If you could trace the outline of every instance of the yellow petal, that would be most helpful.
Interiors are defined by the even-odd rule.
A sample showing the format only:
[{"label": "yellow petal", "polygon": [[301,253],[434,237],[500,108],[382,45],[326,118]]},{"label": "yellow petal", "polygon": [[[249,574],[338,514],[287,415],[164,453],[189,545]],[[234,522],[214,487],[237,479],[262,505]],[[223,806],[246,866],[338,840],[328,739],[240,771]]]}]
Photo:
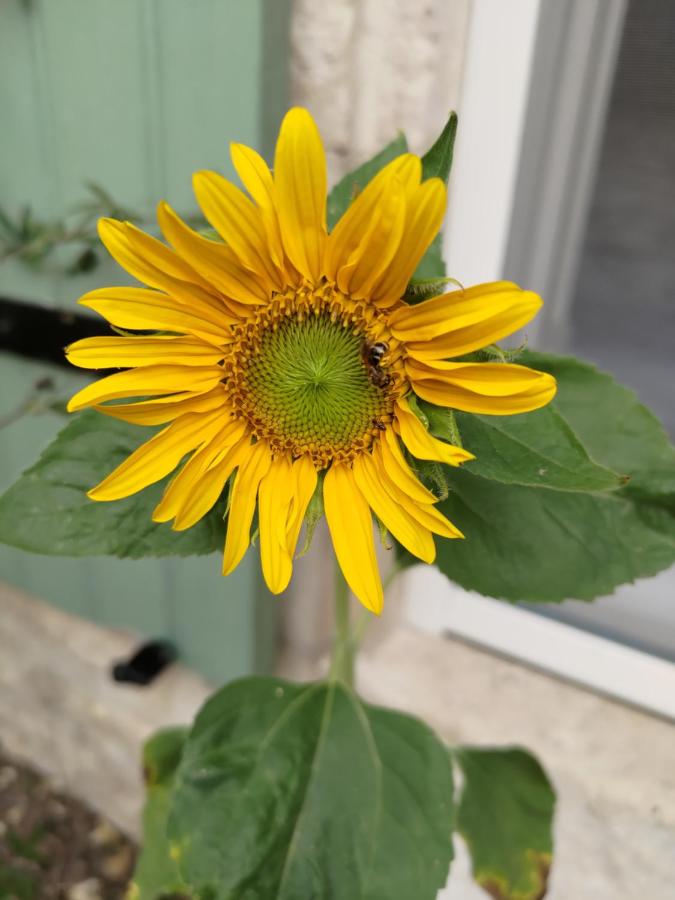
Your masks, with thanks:
[{"label": "yellow petal", "polygon": [[[397,506],[404,506],[410,517],[421,526],[431,532],[447,538],[462,538],[463,534],[437,509],[430,503],[421,503],[412,501],[406,492],[400,489],[390,476],[390,471],[382,463],[381,459],[374,455],[373,460],[377,468],[381,485],[387,492]],[[438,501],[431,495],[433,504]]]},{"label": "yellow petal", "polygon": [[145,284],[168,293],[177,300],[190,306],[191,310],[213,308],[215,299],[210,292],[210,285],[194,270],[169,248],[129,223],[103,218],[98,221],[98,232],[101,240],[115,260],[128,272]]},{"label": "yellow petal", "polygon": [[297,543],[307,508],[316,488],[318,477],[316,470],[310,456],[306,455],[293,462],[294,492],[288,521],[287,536],[287,544],[290,557],[294,556]]},{"label": "yellow petal", "polygon": [[208,414],[189,414],[182,416],[137,449],[105,479],[87,493],[90,498],[99,501],[117,500],[131,495],[160,480],[175,468],[184,456],[210,440],[222,426],[220,412]]},{"label": "yellow petal", "polygon": [[503,304],[503,295],[523,293],[516,283],[505,281],[497,281],[477,285],[467,288],[461,288],[413,305],[403,304],[389,314],[389,324],[403,340],[428,340],[452,328],[474,324],[488,317],[498,304],[498,312]]},{"label": "yellow petal", "polygon": [[361,240],[350,256],[347,264],[338,271],[338,284],[341,290],[357,299],[369,297],[372,287],[389,266],[398,250],[403,232],[405,217],[405,199],[403,187],[395,176],[389,182],[386,189],[382,192],[368,227],[364,232]]},{"label": "yellow petal", "polygon": [[323,273],[326,232],[326,204],[327,182],[325,157],[319,132],[308,110],[295,107],[289,111],[282,122],[276,147],[274,166],[275,191],[282,239],[286,253],[298,272],[317,284]]},{"label": "yellow petal", "polygon": [[349,262],[352,255],[358,247],[376,215],[379,202],[386,193],[394,179],[404,188],[404,196],[411,184],[419,183],[421,168],[420,160],[411,154],[403,154],[381,169],[349,206],[337,223],[327,239],[325,273],[330,280],[337,281],[338,270]]},{"label": "yellow petal", "polygon": [[227,482],[235,468],[245,460],[249,452],[250,443],[249,438],[245,437],[234,444],[216,461],[209,466],[195,478],[195,483],[185,495],[185,499],[177,513],[172,527],[176,532],[188,529],[201,520],[213,507],[219,499]]},{"label": "yellow petal", "polygon": [[[244,457],[237,454],[240,448],[248,449],[249,439],[243,422],[223,416],[220,429],[208,443],[194,453],[172,479],[165,490],[162,499],[153,512],[153,521],[162,522],[177,519],[173,526],[175,530],[182,530],[199,520],[194,516],[203,509],[199,518],[206,513],[217,500],[227,478]],[[205,496],[213,487],[213,481],[222,475],[221,490],[216,492],[209,506],[204,508]],[[206,482],[200,487],[202,479]],[[226,422],[223,428],[222,421]]]},{"label": "yellow petal", "polygon": [[265,161],[259,153],[252,148],[239,143],[231,143],[230,148],[232,162],[236,171],[245,187],[258,206],[265,209],[274,208],[274,184],[272,175]]},{"label": "yellow petal", "polygon": [[166,203],[160,203],[157,212],[159,224],[166,238],[184,258],[218,290],[226,297],[243,304],[262,304],[269,300],[270,292],[261,279],[244,267],[229,247],[216,241],[207,239],[190,229]]},{"label": "yellow petal", "polygon": [[288,585],[292,572],[292,562],[288,546],[287,525],[295,488],[295,481],[292,464],[289,457],[284,455],[273,460],[267,473],[261,480],[259,490],[259,520],[261,565],[265,581],[270,591],[275,594],[281,593]]},{"label": "yellow petal", "polygon": [[214,172],[202,171],[193,176],[194,191],[204,215],[232,250],[242,265],[257,276],[268,290],[284,288],[283,281],[271,258],[267,236],[260,212],[246,195],[223,177]]},{"label": "yellow petal", "polygon": [[556,381],[552,376],[520,365],[496,363],[455,363],[437,360],[424,363],[409,359],[406,364],[406,371],[417,394],[424,399],[435,404],[469,412],[499,415],[527,412],[545,406],[556,394]]},{"label": "yellow petal", "polygon": [[223,563],[223,575],[229,575],[242,559],[249,545],[251,524],[260,482],[270,467],[271,457],[268,446],[265,442],[260,441],[250,447],[250,453],[238,469],[232,488]]},{"label": "yellow petal", "polygon": [[95,405],[94,409],[108,416],[138,425],[155,425],[164,424],[188,412],[208,412],[215,409],[222,409],[225,416],[226,404],[226,398],[222,385],[218,385],[215,389],[204,394],[192,394],[188,392],[183,392],[164,397],[158,400],[147,400],[129,404]]},{"label": "yellow petal", "polygon": [[125,261],[118,260],[122,266],[127,262],[139,271],[130,273],[147,283],[145,276],[146,271],[153,275],[155,270],[181,281],[191,283],[201,283],[201,277],[191,266],[158,240],[139,229],[131,223],[110,218],[101,218],[97,224],[101,238],[114,256],[119,253]]},{"label": "yellow petal", "polygon": [[447,464],[456,466],[468,460],[475,458],[471,453],[460,448],[437,439],[430,434],[419,419],[411,410],[407,400],[398,399],[395,410],[396,421],[402,440],[412,455],[418,458],[439,461]]},{"label": "yellow petal", "polygon": [[398,438],[392,429],[388,428],[381,438],[376,442],[373,452],[373,456],[377,464],[386,471],[389,477],[406,496],[422,504],[434,503],[436,498],[418,479],[406,461],[400,447]]},{"label": "yellow petal", "polygon": [[406,201],[406,219],[403,234],[398,251],[389,268],[375,286],[372,292],[372,298],[379,307],[387,307],[396,302],[402,295],[419,262],[440,229],[445,212],[446,200],[446,191],[444,183],[439,178],[431,178],[424,182],[415,190],[408,195]]},{"label": "yellow petal", "polygon": [[427,563],[433,562],[435,555],[435,546],[430,531],[420,525],[409,513],[409,507],[415,506],[414,502],[401,493],[399,502],[395,501],[383,485],[377,466],[369,454],[365,453],[354,459],[353,470],[355,482],[367,502],[380,520],[402,546]]},{"label": "yellow petal", "polygon": [[233,143],[231,147],[231,156],[234,167],[245,187],[260,209],[262,219],[267,235],[271,257],[279,269],[285,269],[285,263],[277,212],[274,200],[274,184],[272,175],[264,159],[253,149],[241,144]]},{"label": "yellow petal", "polygon": [[152,330],[169,331],[194,335],[217,345],[222,346],[230,340],[227,328],[228,324],[233,324],[238,320],[224,313],[220,317],[190,310],[166,295],[156,291],[131,287],[97,289],[86,294],[79,300],[80,304],[94,310],[107,319],[113,326],[124,329]]},{"label": "yellow petal", "polygon": [[235,468],[241,463],[248,448],[241,443],[233,448],[223,460],[207,470],[198,478],[185,503],[176,516],[172,529],[176,531],[187,530],[200,521],[213,507],[219,499],[228,480]]},{"label": "yellow petal", "polygon": [[457,291],[414,306],[402,308],[393,313],[391,323],[393,335],[405,342],[410,354],[419,359],[438,359],[466,354],[496,341],[512,333],[529,322],[541,308],[542,302],[538,295],[518,289],[480,294],[478,287],[465,292]]},{"label": "yellow petal", "polygon": [[214,389],[223,377],[223,371],[219,366],[206,367],[170,365],[156,365],[119,372],[101,379],[88,385],[73,396],[67,406],[67,411],[72,412],[110,400],[132,397],[143,397],[160,396],[166,394],[190,392],[198,395]]},{"label": "yellow petal", "polygon": [[411,514],[422,526],[427,528],[432,532],[448,539],[459,539],[464,538],[464,534],[436,508],[432,506],[419,504],[410,510]]},{"label": "yellow petal", "polygon": [[194,337],[142,336],[107,336],[86,338],[69,345],[65,352],[70,364],[89,369],[139,367],[166,363],[190,366],[201,366],[214,364],[222,360],[223,352],[219,349]]},{"label": "yellow petal", "polygon": [[345,465],[333,464],[325,476],[323,489],[326,518],[338,562],[349,587],[364,606],[379,616],[383,603],[383,591],[376,558],[373,536],[373,524],[369,505],[355,483],[353,471]]}]

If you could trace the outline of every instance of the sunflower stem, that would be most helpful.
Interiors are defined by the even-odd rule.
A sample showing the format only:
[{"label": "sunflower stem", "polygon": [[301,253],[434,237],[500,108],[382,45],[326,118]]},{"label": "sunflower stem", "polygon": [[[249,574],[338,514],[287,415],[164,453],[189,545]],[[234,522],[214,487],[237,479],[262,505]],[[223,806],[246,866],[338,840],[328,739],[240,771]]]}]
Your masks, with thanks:
[{"label": "sunflower stem", "polygon": [[352,689],[354,681],[354,666],[356,647],[351,628],[350,613],[349,590],[336,559],[335,564],[335,600],[335,630],[332,651],[330,673],[330,679],[341,681]]}]

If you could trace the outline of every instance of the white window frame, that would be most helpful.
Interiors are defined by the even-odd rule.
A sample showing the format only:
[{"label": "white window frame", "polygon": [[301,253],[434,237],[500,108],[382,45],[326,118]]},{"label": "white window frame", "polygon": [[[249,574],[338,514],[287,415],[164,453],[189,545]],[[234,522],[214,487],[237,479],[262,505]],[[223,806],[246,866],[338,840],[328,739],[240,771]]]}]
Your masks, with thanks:
[{"label": "white window frame", "polygon": [[[544,340],[547,346],[566,346],[570,303],[626,8],[626,0],[473,0],[460,109],[460,121],[444,245],[449,274],[466,285],[507,276],[546,296],[545,311],[535,329],[528,329],[530,340]],[[675,664],[525,609],[465,592],[432,569],[417,567],[406,572],[401,582],[407,621],[424,630],[455,635],[661,715],[675,718]]]}]

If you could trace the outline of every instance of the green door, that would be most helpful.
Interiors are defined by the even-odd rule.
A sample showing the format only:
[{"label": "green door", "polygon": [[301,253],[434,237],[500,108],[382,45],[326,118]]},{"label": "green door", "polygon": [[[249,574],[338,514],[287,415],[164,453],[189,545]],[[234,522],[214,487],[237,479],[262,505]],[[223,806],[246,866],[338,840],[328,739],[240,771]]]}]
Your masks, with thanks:
[{"label": "green door", "polygon": [[[124,207],[149,218],[158,200],[165,197],[181,214],[197,212],[191,192],[191,173],[200,168],[215,168],[231,176],[227,142],[235,139],[262,149],[268,155],[285,103],[288,8],[283,0],[62,0],[8,0],[0,5],[0,207],[15,222],[26,206],[41,221],[60,220],[89,197],[87,181],[99,185]],[[101,558],[78,560],[38,557],[0,546],[0,579],[103,624],[132,629],[141,635],[172,638],[186,662],[218,681],[262,667],[269,661],[269,640],[275,600],[263,595],[253,552],[229,579],[222,579],[218,557],[133,561]],[[78,249],[68,246],[32,266],[13,254],[0,263],[0,298],[36,302],[72,313],[78,295],[98,285],[121,283],[122,273],[107,260],[89,274],[67,274]],[[26,417],[0,431],[0,488],[4,489],[35,458],[65,421],[58,413]],[[18,404],[38,379],[49,373],[62,397],[82,383],[77,373],[4,352],[0,356],[0,418]]]}]

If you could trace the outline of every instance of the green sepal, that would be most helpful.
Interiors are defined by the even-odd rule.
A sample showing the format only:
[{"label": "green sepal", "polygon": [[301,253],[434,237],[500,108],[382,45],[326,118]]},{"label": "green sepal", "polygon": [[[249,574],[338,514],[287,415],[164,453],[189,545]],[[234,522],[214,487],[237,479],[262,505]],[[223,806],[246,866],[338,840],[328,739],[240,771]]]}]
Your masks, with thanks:
[{"label": "green sepal", "polygon": [[426,488],[427,487],[433,493],[438,501],[445,501],[448,497],[450,488],[448,479],[446,476],[447,467],[436,461],[413,458],[409,456],[408,462],[413,471]]},{"label": "green sepal", "polygon": [[305,537],[302,548],[297,558],[300,558],[307,554],[311,546],[316,527],[324,514],[323,489],[323,483],[324,473],[319,473],[316,486],[313,494],[308,504],[304,517]]},{"label": "green sepal", "polygon": [[457,447],[463,448],[462,439],[455,415],[452,409],[445,407],[440,407],[423,400],[417,398],[417,408],[425,417],[428,429],[431,434]]},{"label": "green sepal", "polygon": [[430,423],[423,406],[424,402],[413,393],[406,395],[406,399],[411,410],[420,421],[426,430],[429,430]]},{"label": "green sepal", "polygon": [[496,344],[489,345],[463,358],[481,362],[485,361],[490,362],[512,363],[518,360],[527,349],[528,345],[527,338],[520,345],[514,348],[503,348]]},{"label": "green sepal", "polygon": [[458,808],[457,829],[467,844],[471,858],[474,879],[495,900],[541,900],[546,892],[553,851],[553,820],[555,808],[555,792],[545,772],[534,755],[521,748],[495,748],[461,747],[452,752],[463,773],[463,787]]},{"label": "green sepal", "polygon": [[375,520],[377,525],[381,544],[383,548],[388,551],[393,548],[393,544],[391,540],[389,531],[382,521],[375,515]]},{"label": "green sepal", "polygon": [[422,173],[423,180],[433,177],[437,177],[447,184],[452,166],[458,122],[457,113],[452,111],[440,135],[431,147],[422,158]]},{"label": "green sepal", "polygon": [[435,278],[412,278],[408,285],[402,300],[408,303],[419,303],[436,297],[446,293],[446,289],[448,285],[452,285],[460,290],[464,289],[461,283],[455,279],[450,277],[439,277]]}]

